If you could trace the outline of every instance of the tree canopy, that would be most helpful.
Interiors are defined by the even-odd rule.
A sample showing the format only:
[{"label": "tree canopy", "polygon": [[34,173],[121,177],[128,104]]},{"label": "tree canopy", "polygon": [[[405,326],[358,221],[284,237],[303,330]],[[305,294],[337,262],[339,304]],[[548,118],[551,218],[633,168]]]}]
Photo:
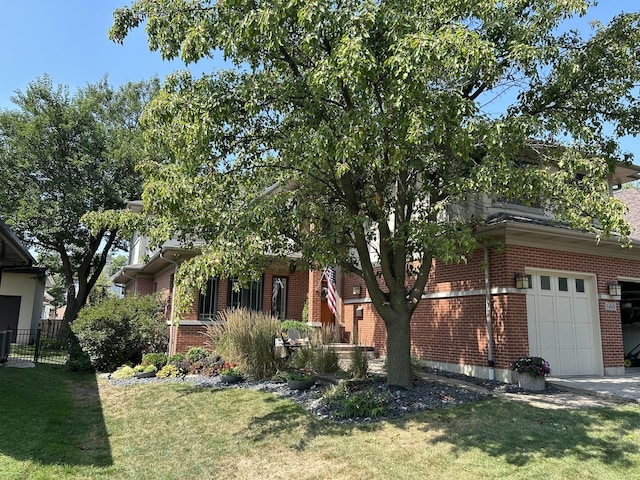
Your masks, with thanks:
[{"label": "tree canopy", "polygon": [[52,273],[58,273],[64,279],[66,311],[65,320],[72,323],[97,281],[112,247],[122,246],[117,228],[102,228],[93,234],[81,221],[82,215],[88,211],[124,208],[128,199],[140,197],[143,181],[134,168],[143,151],[143,141],[139,126],[139,117],[152,96],[159,88],[158,80],[127,84],[117,89],[112,88],[105,79],[80,89],[72,96],[66,86],[54,86],[50,78],[43,76],[30,83],[25,92],[18,91],[12,100],[18,109],[0,111],[0,165],[5,173],[0,180],[0,216],[26,244],[37,251]]},{"label": "tree canopy", "polygon": [[410,383],[410,319],[423,294],[433,260],[460,261],[475,247],[474,220],[452,213],[451,205],[466,204],[483,194],[547,205],[556,217],[601,236],[614,230],[627,235],[622,205],[610,197],[606,179],[619,159],[627,159],[615,140],[618,135],[638,133],[638,97],[640,32],[638,14],[622,14],[586,35],[562,29],[563,20],[585,13],[593,2],[578,0],[414,0],[410,1],[240,0],[140,0],[115,12],[110,38],[121,43],[131,29],[145,24],[150,48],[171,59],[178,56],[188,63],[220,55],[236,67],[193,78],[189,73],[174,73],[144,116],[151,144],[162,153],[161,159],[143,163],[145,208],[153,214],[158,238],[178,232],[185,241],[202,237],[207,247],[181,270],[181,285],[187,289],[203,283],[208,275],[259,275],[264,252],[279,256],[300,252],[310,265],[334,265],[363,278],[374,306],[387,326],[388,383],[405,386]]}]

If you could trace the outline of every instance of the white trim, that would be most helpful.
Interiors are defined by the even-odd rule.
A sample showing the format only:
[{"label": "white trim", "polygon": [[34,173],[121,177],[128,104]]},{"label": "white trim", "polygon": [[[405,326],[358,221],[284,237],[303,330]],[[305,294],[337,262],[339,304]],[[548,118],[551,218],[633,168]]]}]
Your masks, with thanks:
[{"label": "white trim", "polygon": [[[474,289],[472,290],[456,290],[441,292],[424,293],[420,299],[441,299],[474,296],[481,296],[485,295],[485,289]],[[514,287],[495,287],[490,290],[491,295],[514,294],[526,294],[526,290],[521,290]],[[343,305],[354,305],[372,303],[370,296],[365,298],[349,299],[343,301]]]},{"label": "white trim", "polygon": [[619,296],[610,296],[609,294],[603,293],[598,293],[597,296],[598,299],[601,300],[620,301],[621,301],[621,297]]},{"label": "white trim", "polygon": [[[208,320],[180,320],[174,325],[179,326],[200,326],[221,325],[222,323],[223,322]],[[168,322],[166,323],[169,325],[172,323]]]},{"label": "white trim", "polygon": [[618,276],[617,279],[620,283],[621,282],[640,283],[640,278],[636,277],[632,277]]}]

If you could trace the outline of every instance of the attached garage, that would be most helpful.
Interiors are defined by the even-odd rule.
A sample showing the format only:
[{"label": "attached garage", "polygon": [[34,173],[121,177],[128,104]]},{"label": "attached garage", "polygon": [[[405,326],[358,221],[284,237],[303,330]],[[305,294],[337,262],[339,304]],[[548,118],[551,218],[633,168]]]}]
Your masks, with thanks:
[{"label": "attached garage", "polygon": [[561,376],[580,375],[602,375],[604,371],[602,353],[596,282],[593,275],[564,272],[538,271],[528,272],[531,281],[526,297],[528,332],[530,355],[541,356],[550,363],[553,375]]}]

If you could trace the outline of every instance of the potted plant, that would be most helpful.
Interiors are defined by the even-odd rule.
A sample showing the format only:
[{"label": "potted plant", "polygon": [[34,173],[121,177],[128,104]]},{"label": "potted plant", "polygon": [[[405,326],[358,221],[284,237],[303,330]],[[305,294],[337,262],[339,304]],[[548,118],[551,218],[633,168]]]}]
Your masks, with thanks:
[{"label": "potted plant", "polygon": [[236,363],[225,362],[219,371],[222,383],[228,384],[237,383],[242,380],[243,376]]},{"label": "potted plant", "polygon": [[537,391],[544,390],[545,386],[545,376],[551,372],[549,363],[540,357],[534,356],[528,357],[521,357],[511,363],[511,369],[517,373],[518,385],[522,388],[529,390],[535,390]]},{"label": "potted plant", "polygon": [[305,390],[311,388],[315,384],[315,380],[309,371],[305,369],[299,369],[297,370],[291,370],[284,372],[283,377],[287,382],[288,387],[293,390]]}]

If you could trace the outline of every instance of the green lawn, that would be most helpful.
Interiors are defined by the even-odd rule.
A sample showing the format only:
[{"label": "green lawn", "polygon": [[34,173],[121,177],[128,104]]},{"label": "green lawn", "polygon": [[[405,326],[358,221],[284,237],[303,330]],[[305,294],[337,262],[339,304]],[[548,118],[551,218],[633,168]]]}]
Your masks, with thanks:
[{"label": "green lawn", "polygon": [[0,368],[0,479],[112,478],[117,479],[369,479],[626,479],[640,478],[640,406],[577,410],[542,410],[524,404],[495,399],[483,403],[428,412],[408,418],[362,426],[339,425],[318,420],[294,404],[270,394],[234,389],[203,389],[184,384],[164,384],[115,387],[93,375],[74,374],[48,365],[39,365],[34,369]]}]

